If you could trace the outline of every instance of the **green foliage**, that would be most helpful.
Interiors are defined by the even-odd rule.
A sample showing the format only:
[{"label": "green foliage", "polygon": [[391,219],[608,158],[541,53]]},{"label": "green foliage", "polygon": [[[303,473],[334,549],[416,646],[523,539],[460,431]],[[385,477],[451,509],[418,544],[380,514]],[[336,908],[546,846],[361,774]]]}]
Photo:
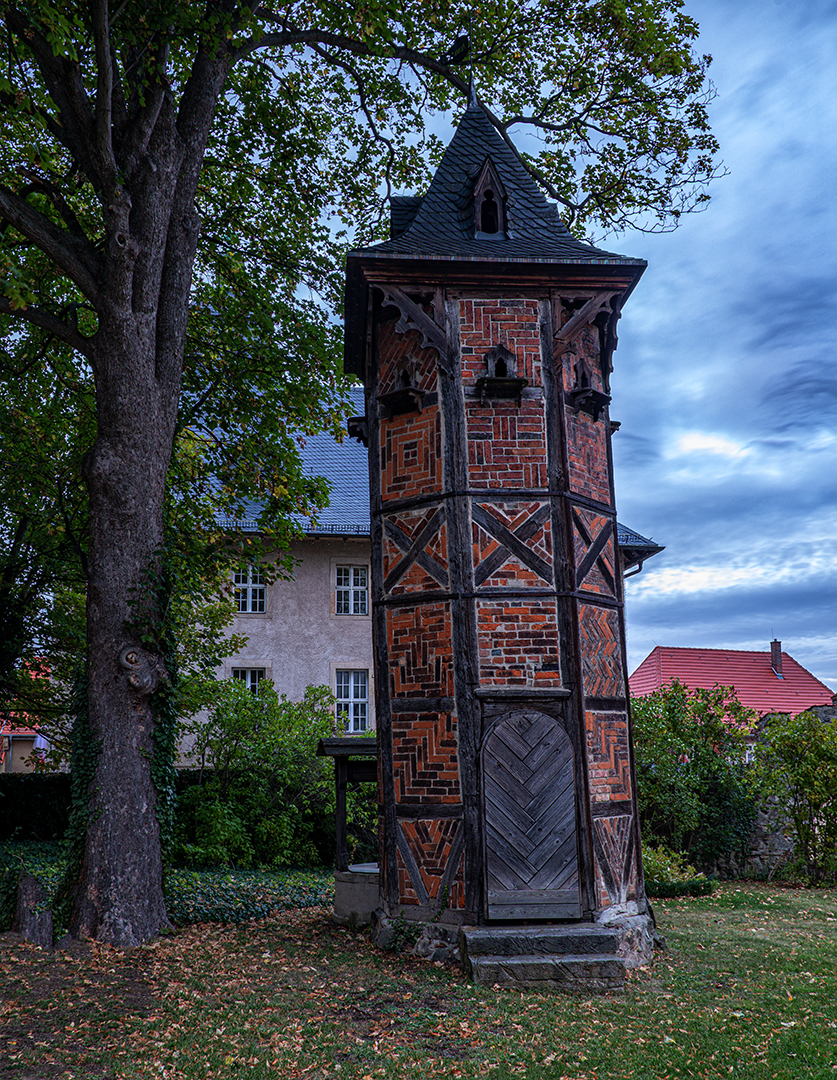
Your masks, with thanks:
[{"label": "green foliage", "polygon": [[9,841],[0,843],[0,932],[11,930],[16,910],[18,882],[21,872],[30,873],[35,877],[50,897],[54,896],[58,888],[64,871],[65,853],[63,844],[52,842],[32,842]]},{"label": "green foliage", "polygon": [[755,714],[740,704],[731,688],[718,687],[691,691],[677,681],[644,697],[631,699],[639,808],[644,836],[651,844],[660,843],[687,854],[696,864],[710,868],[718,858],[745,851],[756,814],[756,805],[744,760],[744,736],[751,730]]},{"label": "green foliage", "polygon": [[15,773],[0,775],[0,840],[45,841],[58,840],[64,836],[68,822],[71,777],[68,773]]},{"label": "green foliage", "polygon": [[779,812],[779,820],[795,844],[791,870],[802,873],[812,885],[837,881],[837,723],[833,719],[823,720],[813,711],[806,711],[795,717],[783,713],[767,717],[760,741],[756,744],[756,772],[762,797],[775,799]]},{"label": "green foliage", "polygon": [[348,784],[346,795],[347,819],[347,843],[350,863],[377,862],[379,857],[379,833],[378,792],[377,783]]},{"label": "green foliage", "polygon": [[[148,461],[166,466],[169,527],[164,544],[175,581],[171,604],[204,598],[205,630],[190,637],[204,675],[219,652],[217,584],[231,569],[281,553],[272,573],[289,572],[288,543],[327,497],[323,481],[304,475],[297,450],[307,433],[340,429],[340,267],[347,247],[385,235],[385,195],[425,184],[441,144],[424,129],[438,115],[455,116],[465,103],[466,73],[441,58],[466,23],[471,25],[471,54],[478,90],[501,132],[533,133],[522,159],[550,192],[573,230],[674,227],[683,213],[703,206],[717,148],[707,123],[708,60],[693,51],[699,29],[674,0],[490,0],[473,21],[469,4],[285,4],[278,8],[238,3],[199,5],[152,0],[142,6],[20,0],[0,6],[6,46],[0,74],[0,365],[10,409],[20,389],[22,435],[36,446],[38,475],[54,461],[61,484],[39,483],[31,500],[16,461],[0,534],[8,568],[22,564],[47,578],[0,594],[0,664],[19,684],[41,640],[55,678],[38,689],[62,694],[84,646],[80,610],[91,551],[102,604],[112,613],[125,610],[125,578],[102,573],[108,543],[134,547],[141,562],[159,545],[163,497]],[[120,498],[136,490],[144,514],[136,529],[117,540]],[[170,702],[153,705],[154,721],[164,727],[154,753],[159,766],[170,770]],[[157,775],[164,837],[170,817],[170,779]],[[101,532],[89,546],[85,478]],[[69,709],[43,707],[41,719],[77,715]],[[172,630],[162,611],[151,637]],[[120,560],[136,585],[139,561]],[[38,623],[55,625],[39,640],[33,629]],[[68,660],[68,677],[57,677],[60,658]],[[161,650],[172,673],[175,653]],[[102,715],[113,703],[103,688]]]},{"label": "green foliage", "polygon": [[186,792],[178,807],[178,829],[182,836],[193,837],[192,842],[182,840],[177,850],[178,857],[191,866],[215,866],[234,865],[240,867],[249,867],[253,862],[254,850],[244,825],[231,806],[221,802],[217,796],[212,798],[203,787],[193,787]]},{"label": "green foliage", "polygon": [[392,927],[392,933],[385,947],[386,951],[397,953],[409,952],[415,945],[423,933],[423,925],[414,921],[407,921],[401,912]]},{"label": "green foliage", "polygon": [[[0,455],[4,463],[0,479],[0,708],[18,711],[24,724],[37,720],[57,722],[66,714],[73,672],[84,641],[83,626],[86,496],[79,480],[81,458],[95,432],[95,419],[86,392],[86,381],[82,375],[78,385],[68,386],[65,380],[74,376],[67,355],[56,355],[52,370],[43,363],[48,348],[46,340],[32,341],[29,333],[16,333],[5,351],[0,340]],[[69,743],[69,725],[59,725],[51,733],[53,743]]]},{"label": "green foliage", "polygon": [[672,851],[661,845],[655,848],[643,846],[643,863],[646,891],[648,895],[655,897],[664,897],[709,895],[713,890],[715,883],[688,863],[683,853]]},{"label": "green foliage", "polygon": [[662,845],[647,848],[644,844],[642,853],[644,873],[647,880],[666,883],[681,883],[698,876],[703,877],[688,863],[685,855],[681,852],[674,852]]},{"label": "green foliage", "polygon": [[176,856],[190,865],[318,866],[330,856],[335,796],[331,762],[315,755],[318,740],[334,733],[334,699],[326,687],[309,687],[300,703],[279,696],[270,682],[262,682],[256,695],[240,680],[232,679],[213,684],[214,703],[207,721],[195,720],[185,726],[186,737],[193,742],[188,756],[201,766],[201,783],[183,798],[178,818],[179,840]]},{"label": "green foliage", "polygon": [[327,869],[262,872],[242,870],[204,871],[180,869],[171,872],[167,881],[166,891],[167,911],[172,922],[177,926],[200,922],[241,923],[253,919],[264,918],[274,911],[297,908],[333,906],[334,873]]},{"label": "green foliage", "polygon": [[[167,909],[172,922],[179,926],[199,922],[237,923],[264,917],[277,910],[333,905],[333,871],[323,868],[308,871],[198,870],[174,869],[167,874],[166,889]],[[66,868],[66,847],[59,843],[3,842],[0,846],[0,932],[11,929],[16,907],[18,878],[22,869],[34,875],[51,898],[58,893]]]}]

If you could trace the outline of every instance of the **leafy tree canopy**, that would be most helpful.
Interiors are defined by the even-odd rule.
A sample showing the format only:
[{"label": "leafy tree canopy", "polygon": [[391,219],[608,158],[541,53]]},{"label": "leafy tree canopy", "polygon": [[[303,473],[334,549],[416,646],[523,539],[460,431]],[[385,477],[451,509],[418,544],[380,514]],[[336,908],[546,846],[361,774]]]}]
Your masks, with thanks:
[{"label": "leafy tree canopy", "polygon": [[72,930],[131,945],[166,925],[152,772],[161,775],[160,700],[174,680],[166,621],[179,559],[188,567],[199,553],[209,574],[226,551],[243,563],[254,557],[249,533],[235,549],[217,532],[216,518],[252,517],[280,544],[290,535],[289,513],[314,511],[325,493],[301,468],[294,445],[309,430],[337,428],[341,391],[336,314],[340,304],[340,254],[348,242],[381,234],[383,198],[391,187],[420,186],[442,148],[425,127],[432,116],[462,107],[469,72],[446,51],[469,23],[470,55],[479,94],[501,132],[534,132],[541,143],[523,159],[558,200],[573,229],[667,228],[704,201],[716,146],[707,126],[707,58],[694,55],[697,27],[675,0],[555,0],[487,3],[474,21],[466,4],[297,3],[272,6],[233,0],[62,3],[0,0],[6,43],[0,67],[0,332],[6,371],[22,372],[43,364],[47,381],[73,387],[68,416],[90,409],[90,433],[73,436],[85,489],[75,504],[90,519],[82,552],[86,587],[87,729],[97,756],[90,785],[87,840],[74,884]]},{"label": "leafy tree canopy", "polygon": [[[366,240],[382,233],[382,197],[392,189],[419,186],[442,151],[440,141],[424,129],[429,115],[459,106],[471,69],[492,117],[505,135],[538,132],[539,149],[523,156],[576,231],[672,227],[682,213],[704,204],[716,146],[706,118],[708,58],[693,54],[697,26],[676,0],[491,4],[474,21],[466,4],[426,7],[289,4],[285,6],[136,4],[52,4],[42,1],[2,5],[9,45],[0,79],[4,140],[0,150],[0,311],[8,315],[0,354],[11,421],[2,427],[4,459],[10,463],[2,529],[8,552],[0,599],[6,634],[8,698],[15,695],[14,663],[46,646],[36,598],[51,595],[50,581],[75,581],[86,573],[86,501],[79,465],[95,434],[96,402],[89,353],[98,325],[103,246],[121,241],[107,194],[134,188],[142,171],[156,168],[150,144],[162,109],[179,107],[178,120],[187,118],[189,98],[199,92],[204,51],[222,52],[226,81],[219,95],[195,194],[201,230],[196,252],[175,459],[169,478],[181,538],[201,538],[202,554],[230,550],[214,522],[254,516],[279,547],[289,538],[288,512],[316,510],[326,493],[300,472],[295,439],[308,430],[337,429],[339,338],[329,317],[341,303],[340,255],[350,238]],[[468,63],[448,67],[447,45],[466,27],[471,38]],[[65,441],[62,447],[31,435],[49,428]],[[37,519],[32,516],[32,491],[40,501]],[[106,45],[113,63],[100,64]]]}]

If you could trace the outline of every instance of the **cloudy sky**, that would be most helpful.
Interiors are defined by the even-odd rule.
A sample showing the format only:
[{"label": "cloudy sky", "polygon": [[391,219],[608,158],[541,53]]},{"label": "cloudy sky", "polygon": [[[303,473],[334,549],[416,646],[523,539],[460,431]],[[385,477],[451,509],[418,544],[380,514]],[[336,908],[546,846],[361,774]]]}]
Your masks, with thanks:
[{"label": "cloudy sky", "polygon": [[607,248],[648,259],[649,267],[624,311],[614,365],[612,416],[624,424],[614,440],[619,520],[666,547],[627,587],[629,667],[632,671],[656,644],[767,650],[771,638],[833,689],[837,688],[837,235],[834,191],[837,180],[837,1],[828,0],[687,0],[686,9],[701,22],[701,50],[714,56],[711,73],[719,94],[710,115],[730,175],[714,183],[709,210],[689,218],[673,235],[653,236],[635,233],[607,240]]}]

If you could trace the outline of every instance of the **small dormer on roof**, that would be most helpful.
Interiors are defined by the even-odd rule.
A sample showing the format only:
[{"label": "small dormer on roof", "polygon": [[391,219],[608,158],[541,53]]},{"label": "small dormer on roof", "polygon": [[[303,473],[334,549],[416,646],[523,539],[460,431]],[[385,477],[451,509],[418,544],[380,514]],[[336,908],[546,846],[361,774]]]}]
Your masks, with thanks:
[{"label": "small dormer on roof", "polygon": [[506,238],[505,190],[490,157],[487,157],[475,184],[473,193],[475,238],[479,239],[498,240]]}]

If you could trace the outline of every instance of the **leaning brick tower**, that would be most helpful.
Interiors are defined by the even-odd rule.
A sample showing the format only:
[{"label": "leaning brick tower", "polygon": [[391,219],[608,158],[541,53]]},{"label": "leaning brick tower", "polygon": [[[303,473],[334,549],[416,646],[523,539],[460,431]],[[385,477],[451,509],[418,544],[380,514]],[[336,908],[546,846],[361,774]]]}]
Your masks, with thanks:
[{"label": "leaning brick tower", "polygon": [[641,873],[627,693],[622,581],[617,544],[609,411],[609,381],[619,312],[646,265],[575,240],[478,104],[472,100],[424,197],[392,199],[391,240],[350,254],[347,268],[346,369],[364,380],[367,412],[352,428],[368,442],[371,485],[373,616],[382,846],[381,902],[385,915],[448,927],[543,926],[642,918],[646,908]]}]

